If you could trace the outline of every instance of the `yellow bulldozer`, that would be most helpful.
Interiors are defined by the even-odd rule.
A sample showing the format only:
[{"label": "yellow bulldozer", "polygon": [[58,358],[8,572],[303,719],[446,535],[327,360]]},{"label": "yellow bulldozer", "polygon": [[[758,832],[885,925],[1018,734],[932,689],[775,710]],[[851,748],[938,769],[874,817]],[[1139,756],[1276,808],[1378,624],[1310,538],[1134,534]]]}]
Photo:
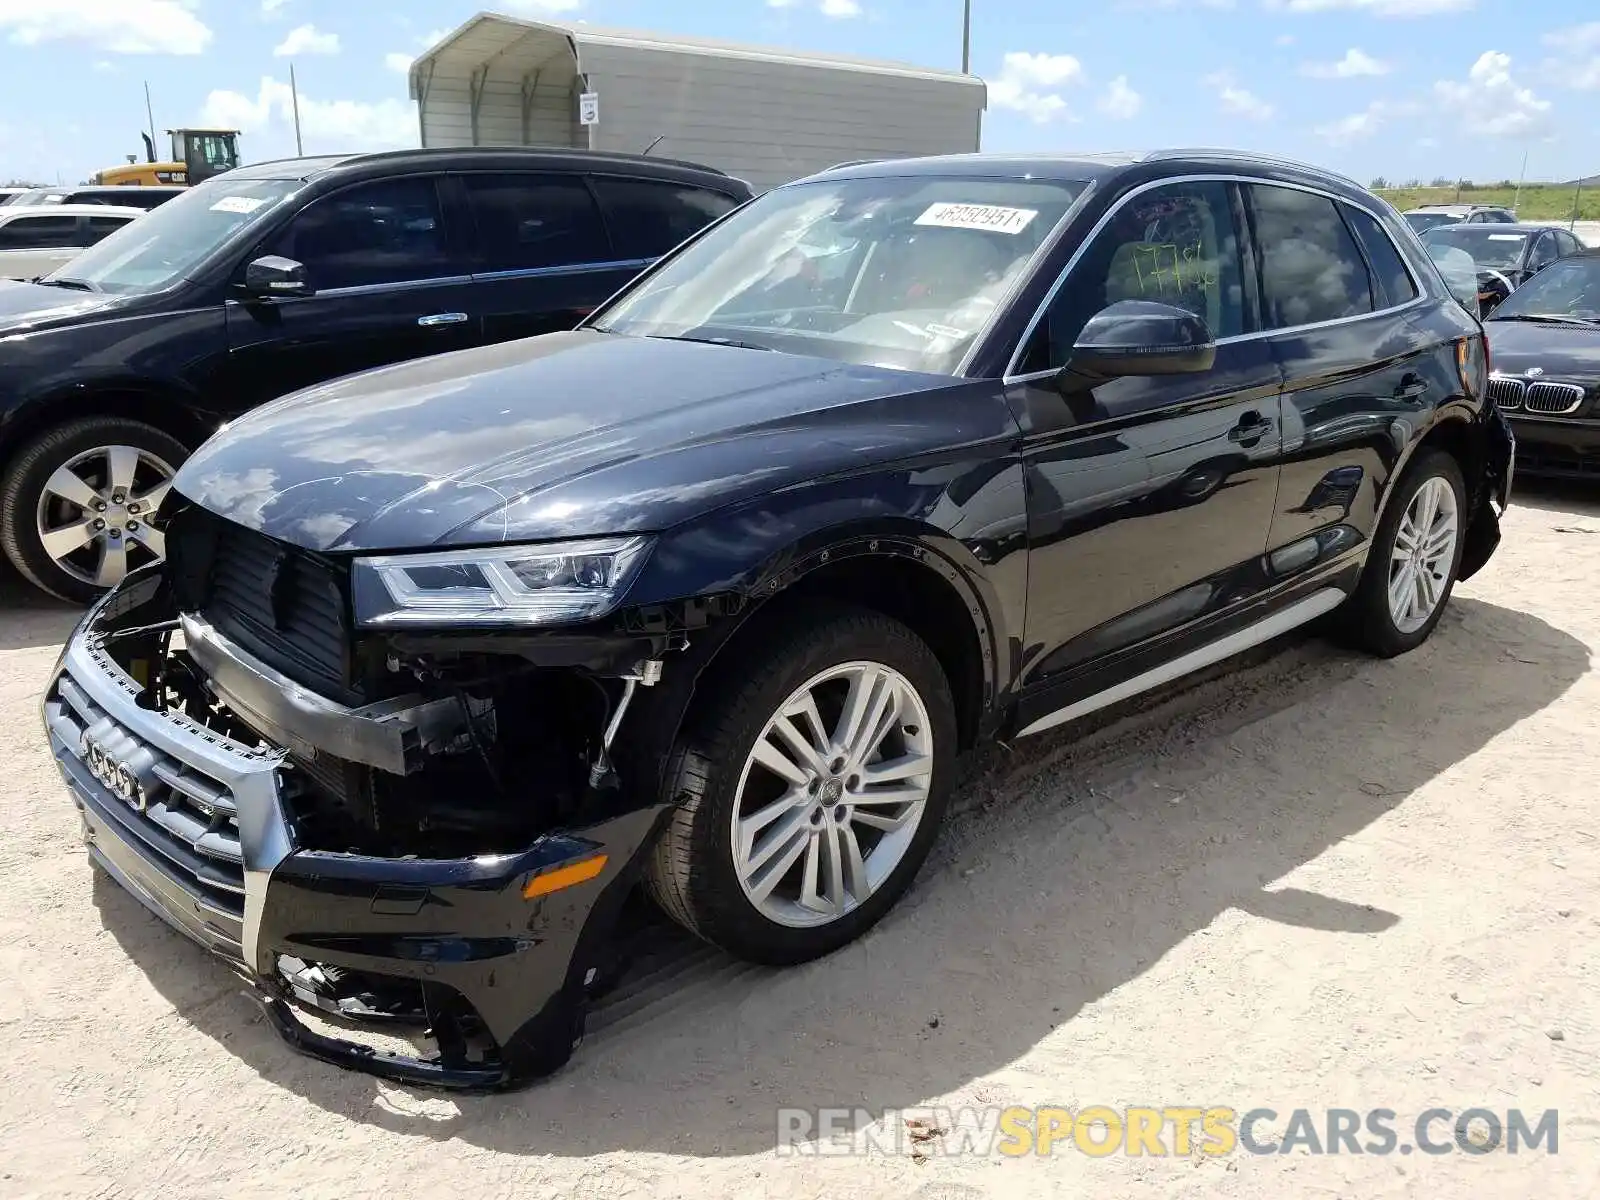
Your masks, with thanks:
[{"label": "yellow bulldozer", "polygon": [[104,186],[133,185],[173,185],[192,186],[240,165],[238,146],[239,130],[207,129],[177,129],[167,131],[171,141],[171,157],[165,161],[157,161],[154,141],[149,134],[141,134],[145,144],[147,162],[140,163],[131,155],[127,164],[102,170],[95,174],[93,183]]}]

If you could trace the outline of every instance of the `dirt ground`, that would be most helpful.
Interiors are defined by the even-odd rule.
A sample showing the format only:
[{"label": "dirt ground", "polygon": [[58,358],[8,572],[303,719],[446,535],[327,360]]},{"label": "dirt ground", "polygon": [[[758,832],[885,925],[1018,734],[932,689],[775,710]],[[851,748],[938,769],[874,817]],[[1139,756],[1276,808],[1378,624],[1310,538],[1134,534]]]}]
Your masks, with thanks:
[{"label": "dirt ground", "polygon": [[[0,599],[1,776],[0,1011],[9,1053],[0,1098],[0,1196],[373,1196],[946,1198],[994,1196],[1595,1196],[1600,1188],[1600,820],[1594,739],[1600,710],[1600,503],[1579,489],[1520,494],[1496,561],[1458,594],[1431,644],[1395,662],[1373,662],[1303,637],[1130,712],[995,753],[971,769],[953,824],[908,899],[862,944],[787,974],[743,968],[703,950],[603,1014],[566,1071],[519,1094],[468,1099],[395,1087],[295,1056],[267,1026],[230,975],[90,870],[38,726],[37,696],[73,614],[41,606],[9,580]],[[779,1107],[844,1106],[883,1111],[940,1105],[1269,1107],[1282,1115],[1254,1133],[1270,1149],[1294,1109],[1393,1109],[1401,1143],[1425,1109],[1559,1110],[1559,1153],[1089,1156],[1062,1143],[1052,1157],[954,1154],[935,1132],[913,1153],[795,1159],[776,1155]]]}]

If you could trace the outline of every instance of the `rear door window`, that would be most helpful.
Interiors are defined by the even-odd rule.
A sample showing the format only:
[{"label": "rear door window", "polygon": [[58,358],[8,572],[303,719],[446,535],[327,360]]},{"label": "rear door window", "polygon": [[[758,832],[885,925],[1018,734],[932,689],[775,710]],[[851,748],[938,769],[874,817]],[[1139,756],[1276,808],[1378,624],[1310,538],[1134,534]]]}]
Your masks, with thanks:
[{"label": "rear door window", "polygon": [[1406,303],[1418,296],[1418,290],[1399,252],[1382,226],[1370,213],[1352,206],[1344,205],[1342,211],[1347,221],[1356,234],[1365,252],[1380,291],[1380,307],[1391,307]]},{"label": "rear door window", "polygon": [[1538,237],[1529,256],[1528,265],[1529,270],[1537,271],[1555,260],[1558,256],[1554,234],[1547,232]]},{"label": "rear door window", "polygon": [[42,215],[19,217],[0,225],[0,249],[11,250],[73,247],[77,242],[78,217],[74,216]]},{"label": "rear door window", "polygon": [[314,288],[321,290],[420,281],[448,277],[465,270],[449,247],[435,177],[415,176],[360,184],[316,200],[282,230],[262,253],[283,256],[302,263]]},{"label": "rear door window", "polygon": [[461,175],[476,224],[479,268],[488,272],[567,267],[605,262],[614,258],[594,198],[581,177],[550,174],[509,173]]},{"label": "rear door window", "polygon": [[1253,215],[1266,328],[1288,328],[1362,315],[1373,311],[1373,283],[1361,253],[1332,198],[1281,186],[1252,184],[1245,187]]},{"label": "rear door window", "polygon": [[597,176],[590,179],[602,207],[618,260],[650,259],[661,256],[717,218],[738,206],[731,196],[701,188],[662,181]]}]

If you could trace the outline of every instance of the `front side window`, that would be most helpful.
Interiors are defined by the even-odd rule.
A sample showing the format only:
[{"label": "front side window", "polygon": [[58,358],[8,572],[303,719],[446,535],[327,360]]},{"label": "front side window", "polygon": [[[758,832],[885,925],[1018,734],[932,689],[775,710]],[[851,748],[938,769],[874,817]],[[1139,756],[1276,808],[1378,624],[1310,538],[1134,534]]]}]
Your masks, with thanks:
[{"label": "front side window", "polygon": [[[320,290],[419,281],[450,276],[464,269],[448,247],[435,181],[432,177],[411,177],[360,184],[316,200],[281,231],[261,253],[282,256],[303,264],[313,289]],[[157,210],[150,219],[170,210],[170,205]]]},{"label": "front side window", "polygon": [[1396,306],[1417,298],[1418,290],[1399,252],[1379,221],[1364,210],[1350,206],[1342,206],[1345,218],[1360,240],[1381,292],[1384,306]]},{"label": "front side window", "polygon": [[76,245],[78,219],[73,216],[31,216],[17,218],[0,226],[0,249],[31,249],[68,247]]},{"label": "front side window", "polygon": [[1334,201],[1322,195],[1279,186],[1253,184],[1246,187],[1253,213],[1267,329],[1288,328],[1351,317],[1373,311],[1372,283],[1364,260]]},{"label": "front side window", "polygon": [[1530,270],[1537,271],[1548,265],[1558,257],[1556,242],[1553,234],[1547,233],[1542,235],[1536,240],[1529,258],[1528,266]]},{"label": "front side window", "polygon": [[1227,185],[1216,181],[1163,185],[1135,196],[1116,209],[1110,221],[1095,236],[1062,285],[1019,366],[1025,374],[1064,366],[1083,327],[1097,312],[1121,300],[1149,300],[1182,308],[1204,319],[1214,338],[1233,336],[1245,331],[1239,246]]},{"label": "front side window", "polygon": [[1087,185],[1077,181],[1024,181],[1000,178],[903,176],[825,180],[773,189],[742,208],[632,287],[593,321],[592,327],[619,334],[731,343],[891,368],[952,373],[1012,290],[1021,283],[1035,254]]},{"label": "front side window", "polygon": [[605,262],[612,257],[595,201],[580,177],[544,174],[476,174],[463,176],[476,226],[480,261],[484,271],[523,270]]},{"label": "front side window", "polygon": [[667,182],[596,176],[591,181],[599,198],[618,258],[623,260],[646,259],[662,255],[738,205],[731,197],[701,188]]}]

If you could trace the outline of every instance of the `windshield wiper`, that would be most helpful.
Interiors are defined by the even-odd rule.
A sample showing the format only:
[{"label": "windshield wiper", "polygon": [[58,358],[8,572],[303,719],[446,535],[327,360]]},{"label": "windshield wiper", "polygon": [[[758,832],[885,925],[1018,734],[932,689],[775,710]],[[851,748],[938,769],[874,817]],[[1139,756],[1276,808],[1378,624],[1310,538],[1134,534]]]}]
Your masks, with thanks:
[{"label": "windshield wiper", "polygon": [[86,281],[68,278],[50,278],[38,277],[31,282],[39,286],[59,287],[64,289],[94,292],[98,290],[95,286]]},{"label": "windshield wiper", "polygon": [[675,340],[763,351],[773,351],[772,347],[719,336],[658,335],[646,335],[661,340]]},{"label": "windshield wiper", "polygon": [[1491,316],[1490,320],[1521,321],[1533,323],[1573,324],[1591,327],[1599,323],[1594,319],[1558,314],[1518,313],[1503,314],[1497,313]]}]

